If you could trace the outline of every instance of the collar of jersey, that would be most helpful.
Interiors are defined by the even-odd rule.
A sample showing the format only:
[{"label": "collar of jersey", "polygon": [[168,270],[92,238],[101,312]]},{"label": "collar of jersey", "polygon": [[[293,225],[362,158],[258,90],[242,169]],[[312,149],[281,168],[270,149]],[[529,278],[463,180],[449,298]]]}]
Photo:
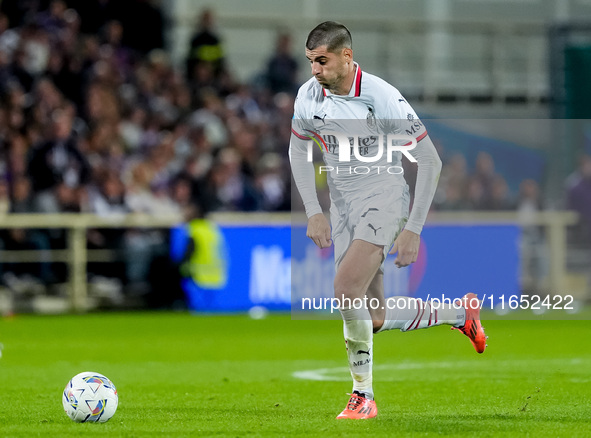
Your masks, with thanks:
[{"label": "collar of jersey", "polygon": [[342,98],[347,97],[359,97],[361,92],[361,82],[362,72],[360,67],[355,61],[354,64],[356,69],[354,81],[349,92],[347,96],[339,95],[335,95],[328,90],[323,88],[323,94],[325,97],[330,96],[338,97]]}]

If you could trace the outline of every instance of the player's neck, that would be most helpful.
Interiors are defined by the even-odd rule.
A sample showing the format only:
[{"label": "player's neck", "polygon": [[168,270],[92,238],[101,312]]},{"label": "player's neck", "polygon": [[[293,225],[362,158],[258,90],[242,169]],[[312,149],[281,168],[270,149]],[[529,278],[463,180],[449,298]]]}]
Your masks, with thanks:
[{"label": "player's neck", "polygon": [[348,72],[340,83],[334,90],[332,89],[328,90],[333,94],[338,95],[348,95],[353,85],[354,80],[356,71],[356,66],[354,62],[351,62],[348,67]]}]

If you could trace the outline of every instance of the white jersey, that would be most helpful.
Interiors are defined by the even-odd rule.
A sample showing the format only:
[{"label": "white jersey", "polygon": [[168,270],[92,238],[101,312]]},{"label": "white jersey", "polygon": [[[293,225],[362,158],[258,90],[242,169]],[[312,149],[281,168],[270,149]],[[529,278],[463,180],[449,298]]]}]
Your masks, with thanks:
[{"label": "white jersey", "polygon": [[[425,193],[419,201],[426,203],[426,208],[414,215],[406,228],[420,233],[435,190],[441,163],[432,144],[428,139],[427,131],[415,112],[397,89],[376,76],[364,72],[355,63],[355,77],[349,95],[334,95],[320,85],[314,77],[300,87],[295,104],[290,147],[290,157],[295,180],[304,203],[308,217],[321,212],[317,199],[314,185],[314,170],[309,158],[308,149],[311,139],[313,147],[321,147],[332,203],[338,205],[385,188],[397,186],[406,186],[401,167],[401,152],[395,152],[389,156],[386,152],[385,141],[387,134],[404,134],[416,138],[417,146],[410,152],[418,161],[419,171],[433,167],[432,172],[422,173],[427,177]],[[343,133],[349,141],[350,161],[343,163],[338,139],[334,136],[334,132]],[[378,149],[381,142],[382,146],[381,157]]]}]

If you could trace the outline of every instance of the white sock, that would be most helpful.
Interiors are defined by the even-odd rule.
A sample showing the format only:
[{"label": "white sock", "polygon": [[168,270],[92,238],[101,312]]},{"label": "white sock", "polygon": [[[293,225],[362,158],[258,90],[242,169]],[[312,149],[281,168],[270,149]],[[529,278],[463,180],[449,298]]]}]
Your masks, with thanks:
[{"label": "white sock", "polygon": [[436,303],[426,302],[415,298],[399,296],[390,298],[389,304],[395,304],[395,306],[389,305],[386,309],[385,321],[378,332],[395,329],[399,329],[404,332],[419,329],[445,324],[460,327],[465,324],[465,308],[454,308],[454,304],[444,303]]},{"label": "white sock", "polygon": [[344,323],[344,335],[346,343],[350,371],[353,379],[353,391],[357,391],[366,395],[366,397],[373,399],[372,376],[373,348],[373,326],[370,314],[367,308],[361,309],[342,309],[340,310]]}]

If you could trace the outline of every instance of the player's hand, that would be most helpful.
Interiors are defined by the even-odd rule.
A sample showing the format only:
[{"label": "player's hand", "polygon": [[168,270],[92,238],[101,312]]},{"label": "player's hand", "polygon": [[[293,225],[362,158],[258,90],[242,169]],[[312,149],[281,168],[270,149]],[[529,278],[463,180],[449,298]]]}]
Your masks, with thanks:
[{"label": "player's hand", "polygon": [[331,233],[330,226],[327,220],[323,213],[319,213],[309,218],[308,222],[307,231],[307,236],[320,248],[328,248],[331,244]]},{"label": "player's hand", "polygon": [[396,239],[390,254],[399,253],[394,261],[394,263],[398,268],[407,266],[416,261],[420,244],[420,236],[414,232],[404,229]]}]

